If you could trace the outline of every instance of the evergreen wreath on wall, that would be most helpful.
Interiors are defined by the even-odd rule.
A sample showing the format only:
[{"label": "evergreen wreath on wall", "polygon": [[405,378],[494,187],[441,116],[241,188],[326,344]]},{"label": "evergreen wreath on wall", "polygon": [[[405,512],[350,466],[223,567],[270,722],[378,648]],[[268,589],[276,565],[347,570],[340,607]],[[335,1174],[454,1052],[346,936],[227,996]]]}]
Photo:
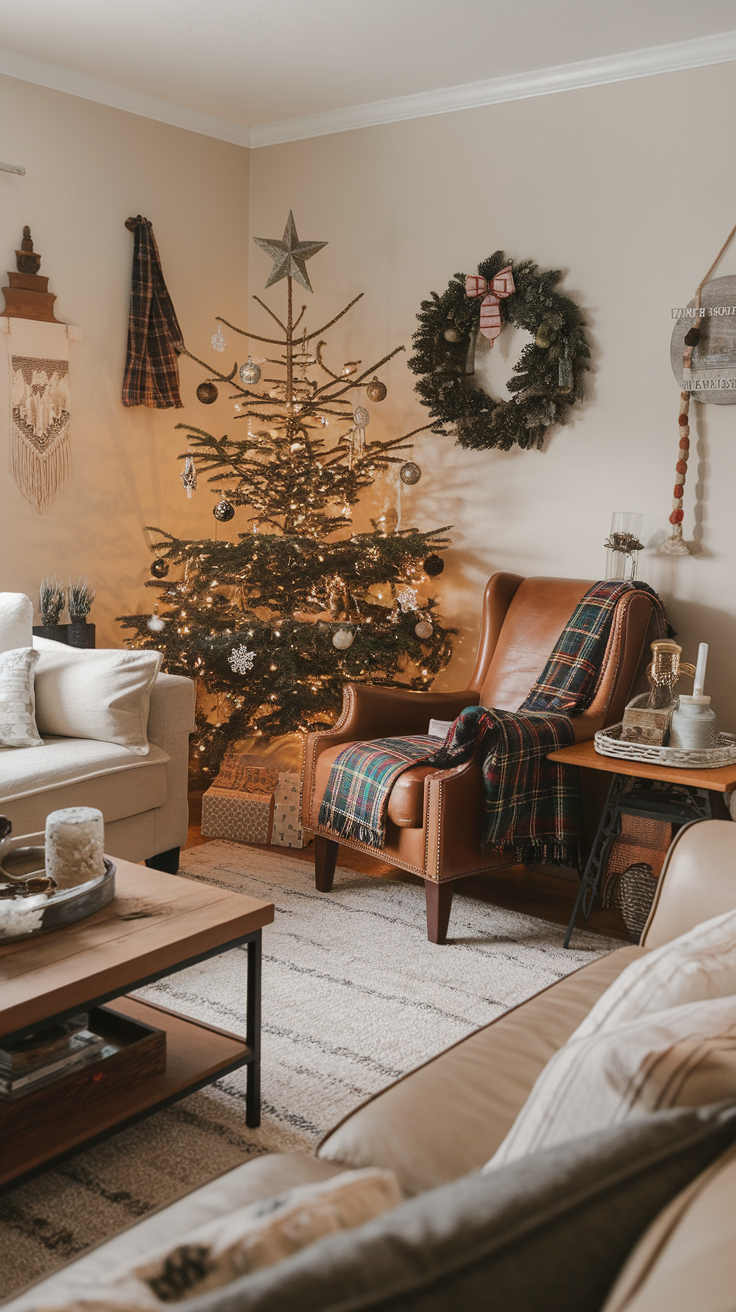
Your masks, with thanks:
[{"label": "evergreen wreath on wall", "polygon": [[[502,250],[478,264],[478,276],[456,274],[442,295],[432,292],[430,300],[421,301],[418,330],[413,336],[416,351],[407,364],[419,378],[415,389],[435,420],[430,431],[455,437],[460,446],[476,449],[540,448],[551,425],[567,423],[570,407],[582,398],[582,380],[590,357],[581,310],[572,300],[555,290],[563,275],[557,270],[541,271],[534,261],[524,260],[512,267]],[[473,381],[475,346],[479,330],[493,342],[506,321],[530,332],[534,338],[524,348],[507,386],[513,397],[496,401]]]}]

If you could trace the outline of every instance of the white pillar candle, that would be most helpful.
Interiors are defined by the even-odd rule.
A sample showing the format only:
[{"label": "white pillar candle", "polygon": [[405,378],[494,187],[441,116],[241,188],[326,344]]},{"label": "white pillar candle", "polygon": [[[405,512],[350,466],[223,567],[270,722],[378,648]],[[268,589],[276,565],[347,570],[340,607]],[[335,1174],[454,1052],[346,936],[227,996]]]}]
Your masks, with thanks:
[{"label": "white pillar candle", "polygon": [[85,807],[73,807],[54,811],[47,816],[45,834],[45,858],[47,874],[53,878],[59,888],[70,888],[84,883],[104,875],[104,822],[102,812],[95,808]]}]

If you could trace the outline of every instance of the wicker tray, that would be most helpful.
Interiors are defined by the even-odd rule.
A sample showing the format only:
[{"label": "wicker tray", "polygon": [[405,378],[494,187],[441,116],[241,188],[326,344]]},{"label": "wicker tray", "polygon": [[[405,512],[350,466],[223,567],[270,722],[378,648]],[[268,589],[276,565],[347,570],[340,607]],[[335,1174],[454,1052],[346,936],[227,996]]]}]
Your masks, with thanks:
[{"label": "wicker tray", "polygon": [[718,732],[713,748],[690,750],[676,748],[638,744],[622,741],[620,737],[622,727],[620,723],[596,732],[594,739],[595,750],[600,754],[625,760],[654,763],[676,768],[715,768],[736,763],[736,735]]}]

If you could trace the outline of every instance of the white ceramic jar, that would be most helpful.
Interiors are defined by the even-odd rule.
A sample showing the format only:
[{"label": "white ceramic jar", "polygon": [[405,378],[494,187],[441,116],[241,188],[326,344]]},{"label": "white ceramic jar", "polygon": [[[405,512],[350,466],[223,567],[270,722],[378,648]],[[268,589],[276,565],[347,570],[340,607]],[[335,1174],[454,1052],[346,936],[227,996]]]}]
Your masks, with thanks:
[{"label": "white ceramic jar", "polygon": [[716,717],[710,706],[711,697],[702,695],[680,695],[679,704],[672,717],[669,746],[683,750],[705,749],[713,746],[715,738],[715,729]]}]

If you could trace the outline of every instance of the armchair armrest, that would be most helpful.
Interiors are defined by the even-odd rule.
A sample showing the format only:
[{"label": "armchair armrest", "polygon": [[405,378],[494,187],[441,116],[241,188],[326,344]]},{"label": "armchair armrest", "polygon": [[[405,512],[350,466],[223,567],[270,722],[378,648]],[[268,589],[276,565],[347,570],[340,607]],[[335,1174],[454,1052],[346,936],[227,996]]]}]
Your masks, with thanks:
[{"label": "armchair armrest", "polygon": [[348,684],[345,688],[342,714],[336,725],[323,736],[333,746],[341,741],[368,740],[379,737],[427,733],[430,718],[453,719],[466,707],[477,704],[477,693],[468,690],[444,693],[425,692],[360,684]]}]

